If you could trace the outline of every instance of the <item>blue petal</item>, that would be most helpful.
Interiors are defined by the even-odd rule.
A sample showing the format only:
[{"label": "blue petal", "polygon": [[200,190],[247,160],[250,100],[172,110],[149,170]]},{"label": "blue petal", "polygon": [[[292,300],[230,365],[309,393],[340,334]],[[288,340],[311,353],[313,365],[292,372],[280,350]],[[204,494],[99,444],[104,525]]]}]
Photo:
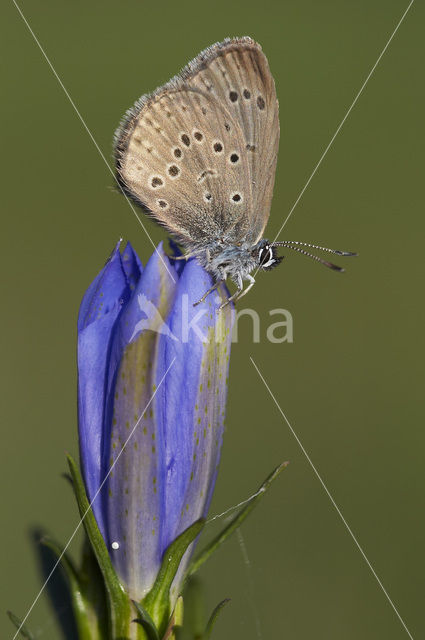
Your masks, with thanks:
[{"label": "blue petal", "polygon": [[[110,364],[109,348],[117,319],[121,311],[123,301],[128,295],[128,289],[119,251],[118,244],[111,257],[85,294],[80,308],[78,346],[78,396],[80,457],[83,475],[90,502],[94,498],[102,480],[102,444],[104,435],[104,414],[107,376]],[[93,507],[99,526],[103,531],[103,521],[100,500],[96,499]]]},{"label": "blue petal", "polygon": [[[158,362],[157,379],[171,366],[170,371],[156,397],[156,408],[159,423],[163,430],[166,461],[166,480],[162,535],[162,546],[163,550],[186,528],[198,518],[206,515],[212,495],[220,456],[223,432],[225,400],[231,335],[232,307],[228,306],[217,314],[217,296],[220,304],[229,294],[224,286],[209,296],[203,304],[193,308],[193,302],[199,300],[212,283],[204,270],[193,260],[186,265],[179,281],[173,308],[167,322],[173,334],[179,337],[179,342],[161,335]],[[187,553],[174,585],[177,590],[179,581],[189,558]]]},{"label": "blue petal", "polygon": [[[105,421],[106,429],[111,424],[111,429],[105,435],[105,449],[104,453],[105,473],[113,466],[103,493],[103,512],[105,519],[106,540],[117,572],[132,598],[140,601],[154,582],[161,561],[160,530],[164,485],[163,460],[163,445],[152,398],[155,391],[158,336],[173,299],[175,285],[165,269],[163,261],[167,259],[161,248],[150,259],[137,285],[132,298],[120,317],[115,339],[115,351],[123,356],[112,387],[110,413]],[[138,329],[139,323],[147,320],[146,328]],[[119,548],[113,549],[112,542],[118,542]]]},{"label": "blue petal", "polygon": [[120,243],[119,241],[104,267],[94,280],[84,295],[80,307],[78,319],[78,332],[80,332],[96,320],[109,312],[119,301],[126,289],[126,279],[121,260],[119,248]]},{"label": "blue petal", "polygon": [[122,263],[128,282],[128,283],[132,292],[135,288],[143,271],[143,267],[141,262],[138,256],[129,242],[128,242],[123,252],[121,259],[122,259]]}]

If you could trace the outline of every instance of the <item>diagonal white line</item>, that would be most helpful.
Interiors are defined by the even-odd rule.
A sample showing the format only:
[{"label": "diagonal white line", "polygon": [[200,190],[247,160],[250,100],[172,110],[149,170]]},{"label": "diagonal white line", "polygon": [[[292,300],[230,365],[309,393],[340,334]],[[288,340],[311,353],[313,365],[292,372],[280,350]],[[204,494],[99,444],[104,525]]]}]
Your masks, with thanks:
[{"label": "diagonal white line", "polygon": [[162,377],[156,389],[149,400],[145,408],[132,429],[128,437],[124,443],[117,456],[100,485],[89,505],[77,525],[65,546],[46,579],[37,595],[20,624],[12,640],[16,639],[34,607],[39,599],[60,562],[92,506],[118,461],[122,453],[131,439],[143,416],[149,407],[162,384],[174,363],[176,358],[174,358]]},{"label": "diagonal white line", "polygon": [[370,562],[335,501],[308,454],[294,430],[270,388],[252,357],[250,355],[250,359],[253,365],[275,404],[281,414],[302,451],[327,495],[361,554],[366,563],[379,585],[410,639],[413,640],[413,637],[410,632],[401,616]]},{"label": "diagonal white line", "polygon": [[255,621],[257,640],[262,640],[263,636],[262,631],[260,617],[258,611],[254,590],[254,584],[252,576],[252,566],[249,558],[245,541],[242,534],[241,527],[238,527],[236,531],[238,538],[239,545],[245,567],[248,585],[248,598]]},{"label": "diagonal white line", "polygon": [[217,519],[221,518],[229,514],[252,501],[254,499],[266,490],[262,486],[259,490],[246,499],[229,508],[222,512],[211,517],[207,520],[206,524],[209,524]]},{"label": "diagonal white line", "polygon": [[75,112],[98,152],[126,200],[136,218],[158,255],[166,269],[172,280],[176,282],[174,277],[161,255],[157,250],[154,243],[141,219],[129,198],[122,188],[117,179],[105,156],[81,114],[57,72],[23,13],[16,0],[12,1],[31,35],[63,91]]},{"label": "diagonal white line", "polygon": [[273,242],[275,242],[288,221],[297,205],[318,169],[338,134],[359,98],[391,42],[415,0],[411,0],[388,40],[366,78],[348,110],[336,130],[329,143],[325,149],[300,193],[275,237]]}]

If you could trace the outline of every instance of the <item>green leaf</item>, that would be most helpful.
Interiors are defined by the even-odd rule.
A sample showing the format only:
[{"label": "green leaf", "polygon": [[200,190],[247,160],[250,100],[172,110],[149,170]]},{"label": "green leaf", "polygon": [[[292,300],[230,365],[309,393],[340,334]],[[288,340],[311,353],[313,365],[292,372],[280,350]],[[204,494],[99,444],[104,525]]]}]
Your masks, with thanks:
[{"label": "green leaf", "polygon": [[87,535],[85,535],[83,545],[81,551],[81,558],[80,567],[78,573],[86,601],[90,604],[90,613],[93,623],[97,621],[99,629],[100,640],[104,640],[108,633],[107,623],[108,619],[108,600],[104,581],[96,557],[88,539]]},{"label": "green leaf", "polygon": [[130,601],[119,581],[110,559],[109,554],[86,495],[84,484],[77,466],[72,457],[68,455],[67,457],[74,490],[77,501],[81,519],[95,555],[103,577],[108,599],[112,638],[124,638],[129,636],[131,606]]},{"label": "green leaf", "polygon": [[139,618],[134,619],[133,622],[139,623],[143,626],[145,630],[149,640],[160,640],[157,629],[151,617],[144,607],[140,604],[133,600],[133,604],[139,614]]},{"label": "green leaf", "polygon": [[162,563],[159,572],[152,588],[143,601],[143,605],[150,614],[156,626],[159,630],[160,634],[164,632],[170,616],[170,589],[184,554],[189,546],[200,533],[205,523],[205,519],[199,519],[179,535],[167,548],[163,555]]},{"label": "green leaf", "polygon": [[[60,545],[45,535],[39,542],[52,551],[56,559],[60,561],[61,567],[67,577],[70,597],[75,618],[77,624],[79,640],[102,640],[105,635],[105,629],[102,628],[102,616],[99,616],[92,601],[91,595],[93,584],[96,576],[91,576],[90,582],[84,579],[76,569],[70,557],[63,549]],[[104,600],[103,584],[97,584],[97,590],[100,591],[100,598]]]},{"label": "green leaf", "polygon": [[252,499],[243,507],[231,521],[217,536],[213,538],[192,562],[189,567],[188,571],[188,575],[193,575],[218,547],[239,527],[249,514],[263,497],[272,483],[278,476],[282,470],[286,468],[289,462],[283,462],[271,473],[259,488]]},{"label": "green leaf", "polygon": [[27,627],[23,625],[22,621],[12,612],[7,610],[7,614],[12,622],[15,626],[19,632],[21,636],[27,640],[35,640],[35,638],[33,634],[29,631]]},{"label": "green leaf", "polygon": [[212,631],[218,617],[225,605],[230,602],[230,598],[226,598],[217,605],[213,611],[206,627],[204,635],[202,640],[209,640],[211,636]]}]

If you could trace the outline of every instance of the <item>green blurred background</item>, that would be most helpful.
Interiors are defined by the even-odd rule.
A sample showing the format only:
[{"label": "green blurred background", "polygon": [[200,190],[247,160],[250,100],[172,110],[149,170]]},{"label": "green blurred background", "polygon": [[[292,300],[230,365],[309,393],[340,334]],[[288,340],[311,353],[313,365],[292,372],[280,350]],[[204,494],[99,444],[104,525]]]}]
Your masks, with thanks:
[{"label": "green blurred background", "polygon": [[[423,287],[423,168],[425,92],[423,82],[423,8],[418,1],[412,8],[280,236],[360,251],[360,258],[346,261],[347,272],[340,276],[292,253],[273,273],[259,275],[256,286],[240,306],[256,308],[261,317],[261,342],[253,345],[249,318],[240,321],[240,339],[232,351],[227,428],[220,475],[211,513],[217,513],[246,498],[281,460],[292,462],[242,530],[249,565],[235,536],[203,571],[209,608],[228,595],[233,599],[217,623],[216,638],[371,639],[402,640],[408,636],[251,363],[252,356],[415,639],[424,636],[424,518]],[[28,530],[41,524],[66,542],[79,519],[68,485],[60,476],[65,469],[64,450],[76,453],[76,316],[81,296],[120,236],[130,239],[145,261],[152,248],[124,198],[112,191],[112,178],[12,2],[3,3],[2,160],[3,189],[2,236],[1,393],[3,433],[1,453],[2,524],[1,604],[23,616],[39,591],[40,581]],[[276,81],[281,110],[281,140],[276,187],[267,236],[274,237],[408,4],[399,0],[366,1],[262,0],[195,2],[21,0],[21,8],[107,159],[111,156],[111,136],[123,112],[141,94],[163,83],[202,48],[229,35],[251,35],[263,45]],[[270,308],[288,308],[294,319],[294,344],[272,345],[266,339]],[[46,597],[41,596],[27,622],[39,639],[61,637]],[[1,638],[12,638],[13,628],[2,611],[0,618]],[[146,227],[156,243],[166,235],[149,220]]]}]

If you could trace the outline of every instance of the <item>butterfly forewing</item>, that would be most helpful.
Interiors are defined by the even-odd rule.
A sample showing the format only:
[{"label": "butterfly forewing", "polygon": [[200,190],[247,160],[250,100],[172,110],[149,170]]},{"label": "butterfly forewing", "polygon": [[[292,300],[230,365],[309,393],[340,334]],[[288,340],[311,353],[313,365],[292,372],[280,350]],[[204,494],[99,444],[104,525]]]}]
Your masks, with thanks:
[{"label": "butterfly forewing", "polygon": [[150,96],[143,97],[130,112],[117,134],[117,168],[121,184],[132,197],[149,209],[156,220],[165,226],[185,244],[201,245],[208,240],[222,240],[239,244],[244,241],[255,243],[261,235],[268,218],[272,195],[279,137],[278,108],[273,81],[267,61],[258,44],[248,38],[227,40],[204,51],[177,76]]},{"label": "butterfly forewing", "polygon": [[247,219],[247,210],[252,204],[251,188],[247,158],[243,153],[243,142],[241,130],[235,122],[229,123],[230,117],[214,97],[183,84],[180,88],[159,92],[146,103],[131,123],[121,156],[119,171],[125,186],[132,196],[150,210],[155,218],[184,242],[201,243],[207,238],[218,238],[242,218]]}]

